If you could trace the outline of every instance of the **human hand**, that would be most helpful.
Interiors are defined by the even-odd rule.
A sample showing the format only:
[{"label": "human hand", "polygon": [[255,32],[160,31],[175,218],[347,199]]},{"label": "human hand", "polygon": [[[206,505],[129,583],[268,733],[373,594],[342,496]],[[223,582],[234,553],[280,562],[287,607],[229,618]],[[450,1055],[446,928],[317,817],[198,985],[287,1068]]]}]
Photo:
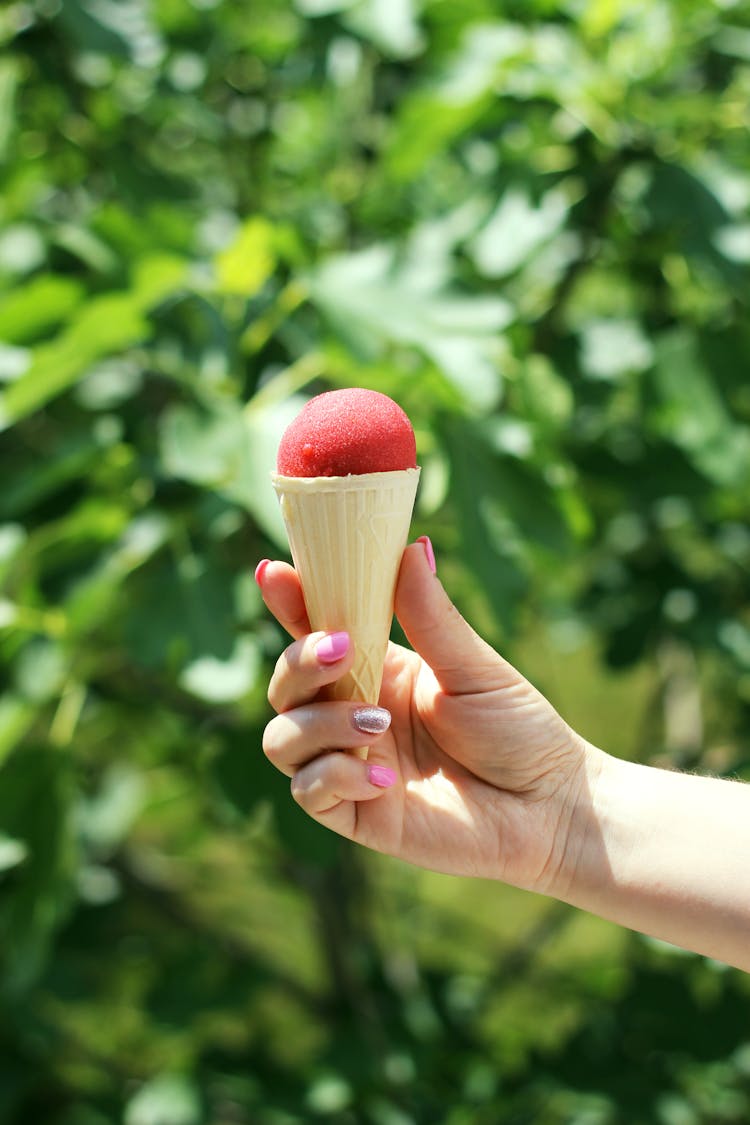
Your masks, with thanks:
[{"label": "human hand", "polygon": [[[475,633],[453,605],[432,570],[424,546],[417,542],[405,550],[396,591],[395,612],[414,651],[390,643],[378,710],[353,702],[326,700],[323,689],[350,669],[353,653],[339,634],[341,656],[323,633],[311,634],[299,581],[293,568],[281,562],[266,563],[256,572],[264,601],[276,618],[295,639],[279,659],[269,687],[269,700],[277,715],[266,728],[262,747],[271,762],[292,779],[292,794],[302,808],[322,824],[362,845],[441,872],[494,878],[562,898],[574,870],[581,841],[574,830],[575,810],[586,799],[588,776],[596,767],[588,748],[537,690]],[[370,748],[367,762],[342,751],[365,744]],[[362,720],[369,730],[378,725],[383,733],[363,733]]]}]

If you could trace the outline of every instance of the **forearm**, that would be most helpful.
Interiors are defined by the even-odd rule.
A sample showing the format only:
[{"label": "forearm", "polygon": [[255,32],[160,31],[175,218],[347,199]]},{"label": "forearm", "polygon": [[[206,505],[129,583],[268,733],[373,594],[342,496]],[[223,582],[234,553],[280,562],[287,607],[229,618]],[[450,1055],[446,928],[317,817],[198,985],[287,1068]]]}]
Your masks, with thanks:
[{"label": "forearm", "polygon": [[564,897],[569,902],[625,926],[750,971],[750,785],[666,771],[618,760],[593,749],[589,761],[589,792],[582,801],[581,829],[573,851],[574,865]]}]

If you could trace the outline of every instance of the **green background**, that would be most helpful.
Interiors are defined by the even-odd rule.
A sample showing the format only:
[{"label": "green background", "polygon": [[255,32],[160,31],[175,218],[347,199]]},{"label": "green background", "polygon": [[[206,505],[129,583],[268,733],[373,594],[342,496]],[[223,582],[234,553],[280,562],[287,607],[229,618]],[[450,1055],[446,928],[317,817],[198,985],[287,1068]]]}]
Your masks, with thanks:
[{"label": "green background", "polygon": [[626,758],[749,778],[750,350],[750,6],[736,0],[26,0],[0,8],[0,676],[0,1125],[360,1125],[712,1125],[750,1121],[750,988],[745,975],[659,945],[558,904],[491,884],[434,876],[340,843],[302,816],[260,750],[268,675],[285,641],[263,608],[251,574],[256,561],[287,549],[268,477],[280,432],[308,395],[337,386],[373,387],[397,398],[415,423],[423,480],[412,533],[432,536],[444,584],[471,621],[536,683],[585,737]]}]

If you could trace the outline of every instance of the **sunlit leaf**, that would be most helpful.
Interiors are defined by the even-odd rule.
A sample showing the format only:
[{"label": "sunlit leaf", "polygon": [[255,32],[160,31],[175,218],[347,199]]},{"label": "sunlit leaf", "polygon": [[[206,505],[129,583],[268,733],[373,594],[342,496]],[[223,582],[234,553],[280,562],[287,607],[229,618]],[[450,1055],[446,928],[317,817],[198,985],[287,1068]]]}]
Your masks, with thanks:
[{"label": "sunlit leaf", "polygon": [[28,855],[28,848],[23,841],[1,834],[0,835],[0,874],[24,862]]},{"label": "sunlit leaf", "polygon": [[260,669],[260,659],[257,647],[249,637],[239,637],[229,657],[223,660],[211,655],[199,656],[186,665],[180,675],[179,681],[185,689],[200,698],[212,703],[228,703],[240,699],[249,692],[255,683]]},{"label": "sunlit leaf", "polygon": [[607,380],[616,380],[629,372],[640,371],[648,367],[653,360],[653,349],[637,322],[628,320],[599,320],[588,322],[583,328],[581,335],[582,350],[581,363],[585,372],[592,378]]},{"label": "sunlit leaf", "polygon": [[425,40],[421,32],[417,18],[418,11],[417,0],[361,0],[356,5],[346,6],[348,13],[345,22],[360,35],[370,40],[387,56],[395,58],[408,58],[416,54],[423,48]]},{"label": "sunlit leaf", "polygon": [[127,763],[122,762],[112,765],[106,772],[96,793],[80,800],[76,810],[76,821],[78,829],[89,845],[100,856],[109,854],[127,835],[145,800],[145,787],[142,775]]},{"label": "sunlit leaf", "polygon": [[279,402],[270,402],[257,411],[251,402],[246,412],[226,407],[214,414],[201,414],[187,407],[176,407],[165,415],[162,427],[162,455],[167,471],[175,476],[214,490],[248,510],[268,537],[284,549],[287,545],[286,534],[277,499],[270,482],[270,474],[275,469],[277,449],[283,432],[306,400],[300,396],[292,396]]},{"label": "sunlit leaf", "polygon": [[20,67],[15,59],[5,58],[0,63],[0,162],[6,158],[13,128],[15,96],[21,74]]},{"label": "sunlit leaf", "polygon": [[654,380],[662,404],[656,418],[663,434],[682,448],[700,470],[717,482],[731,484],[747,480],[750,473],[750,427],[735,424],[698,354],[694,339],[683,332],[676,331],[662,337],[658,344]]},{"label": "sunlit leaf", "polygon": [[160,258],[140,262],[135,272],[135,288],[133,293],[112,293],[93,298],[75,316],[57,338],[34,349],[31,367],[0,397],[0,426],[6,426],[38,409],[77,381],[94,361],[134,344],[148,336],[150,329],[145,314],[168,294],[178,288],[183,276],[183,269],[175,260]]},{"label": "sunlit leaf", "polygon": [[533,204],[526,193],[513,187],[504,196],[487,224],[472,242],[472,253],[477,267],[485,276],[498,277],[510,273],[535,253],[563,224],[568,211],[568,203],[565,193],[558,189],[554,189],[544,195],[537,206]]},{"label": "sunlit leaf", "polygon": [[222,293],[238,295],[247,298],[254,296],[262,287],[274,271],[276,261],[273,226],[264,218],[256,216],[247,220],[242,226],[232,243],[216,257],[216,267],[219,289]]},{"label": "sunlit leaf", "polygon": [[25,344],[67,319],[79,304],[83,296],[83,287],[77,281],[64,277],[49,274],[39,276],[3,296],[0,306],[0,339],[16,344]]},{"label": "sunlit leaf", "polygon": [[0,765],[27,733],[30,729],[37,715],[37,707],[19,694],[6,692],[0,700]]},{"label": "sunlit leaf", "polygon": [[434,361],[463,391],[474,406],[485,407],[497,401],[501,379],[499,367],[503,352],[499,334],[513,319],[513,308],[503,298],[484,296],[472,299],[430,286],[417,288],[403,281],[401,269],[391,247],[378,245],[360,253],[337,257],[326,262],[311,280],[311,296],[345,338],[365,354],[372,355],[395,343],[413,345]]},{"label": "sunlit leaf", "polygon": [[82,49],[86,51],[131,58],[140,65],[147,66],[160,61],[164,49],[150,15],[149,7],[137,0],[67,0],[60,10],[59,17],[66,31],[75,38]]},{"label": "sunlit leaf", "polygon": [[177,1074],[161,1074],[146,1083],[132,1096],[126,1107],[124,1120],[126,1125],[199,1125],[202,1115],[199,1093],[187,1077]]}]

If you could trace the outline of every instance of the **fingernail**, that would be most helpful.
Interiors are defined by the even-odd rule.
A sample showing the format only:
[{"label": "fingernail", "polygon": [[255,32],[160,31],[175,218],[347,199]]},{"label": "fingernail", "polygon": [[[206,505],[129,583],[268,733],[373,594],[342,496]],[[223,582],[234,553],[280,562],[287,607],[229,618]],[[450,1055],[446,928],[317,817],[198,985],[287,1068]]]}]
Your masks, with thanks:
[{"label": "fingernail", "polygon": [[436,561],[432,543],[428,536],[420,536],[416,541],[422,543],[427,559],[428,563],[433,574],[436,574]]},{"label": "fingernail", "polygon": [[368,779],[370,783],[380,788],[389,788],[395,783],[397,775],[394,770],[386,767],[373,765],[368,768],[367,773]]},{"label": "fingernail", "polygon": [[335,663],[347,654],[349,647],[349,635],[345,632],[335,632],[323,637],[317,644],[315,650],[318,661],[322,664],[327,665]]},{"label": "fingernail", "polygon": [[262,583],[263,577],[266,568],[270,561],[269,559],[262,559],[257,565],[255,572],[255,580],[259,587]]},{"label": "fingernail", "polygon": [[352,724],[359,732],[369,734],[382,734],[389,728],[391,721],[391,715],[388,710],[375,706],[370,706],[356,709],[352,714]]}]

